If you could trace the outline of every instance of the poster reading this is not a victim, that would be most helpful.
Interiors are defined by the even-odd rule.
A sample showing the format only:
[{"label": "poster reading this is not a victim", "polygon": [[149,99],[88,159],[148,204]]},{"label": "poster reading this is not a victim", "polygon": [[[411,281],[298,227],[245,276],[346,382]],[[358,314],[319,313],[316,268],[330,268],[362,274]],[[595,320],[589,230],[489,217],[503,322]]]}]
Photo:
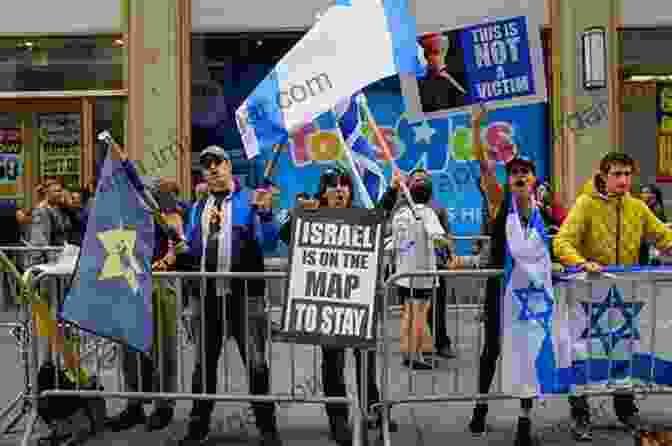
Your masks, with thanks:
[{"label": "poster reading this is not a victim", "polygon": [[376,327],[375,294],[380,262],[384,217],[381,212],[363,209],[320,209],[316,210],[297,210],[293,220],[292,239],[290,246],[290,271],[287,296],[284,307],[282,333],[291,336],[295,343],[323,345],[328,344],[344,347],[376,344]]}]

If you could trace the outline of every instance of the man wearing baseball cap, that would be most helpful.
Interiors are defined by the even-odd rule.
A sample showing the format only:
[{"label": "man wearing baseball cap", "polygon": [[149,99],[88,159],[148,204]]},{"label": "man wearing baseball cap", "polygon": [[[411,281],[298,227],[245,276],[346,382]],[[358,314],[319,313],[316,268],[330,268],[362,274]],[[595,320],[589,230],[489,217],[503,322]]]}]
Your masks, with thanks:
[{"label": "man wearing baseball cap", "polygon": [[[515,195],[521,226],[527,227],[534,210],[534,204],[532,199],[533,187],[536,181],[534,161],[524,156],[517,155],[506,163],[507,183],[501,186],[496,176],[494,160],[489,159],[479,131],[474,131],[473,136],[473,146],[476,157],[481,163],[480,187],[484,197],[484,204],[486,208],[486,233],[490,236],[489,257],[490,266],[494,268],[502,268],[506,262],[507,237],[506,228],[508,209]],[[478,394],[488,394],[501,352],[501,328],[502,294],[501,277],[487,278],[486,285],[484,311],[485,338],[479,366]],[[529,446],[533,444],[530,415],[534,400],[530,398],[520,398],[521,410],[516,429],[515,446]],[[469,428],[473,434],[480,435],[485,434],[488,405],[487,400],[478,400],[475,406]],[[479,129],[487,111],[482,108],[472,113],[472,129]]]},{"label": "man wearing baseball cap", "polygon": [[[266,190],[251,191],[244,189],[232,175],[232,164],[228,152],[219,146],[209,146],[201,152],[199,159],[204,170],[209,192],[207,199],[199,202],[194,206],[192,223],[186,236],[190,256],[200,259],[200,270],[210,272],[264,272],[263,249],[273,250],[277,247],[278,227],[273,221],[271,194]],[[205,296],[195,300],[193,309],[198,357],[192,380],[192,393],[217,394],[218,361],[225,336],[231,334],[236,339],[243,363],[248,364],[248,381],[251,394],[266,395],[270,391],[269,371],[265,358],[266,328],[265,281],[258,279],[206,279]],[[192,408],[186,436],[179,442],[181,446],[203,445],[210,432],[211,415],[214,408],[214,401],[196,400]],[[262,435],[261,444],[265,446],[280,446],[274,403],[252,403],[257,426]],[[200,324],[204,324],[203,333],[208,333],[203,340]],[[226,304],[226,321],[222,316]],[[201,389],[204,380],[206,389]]]}]

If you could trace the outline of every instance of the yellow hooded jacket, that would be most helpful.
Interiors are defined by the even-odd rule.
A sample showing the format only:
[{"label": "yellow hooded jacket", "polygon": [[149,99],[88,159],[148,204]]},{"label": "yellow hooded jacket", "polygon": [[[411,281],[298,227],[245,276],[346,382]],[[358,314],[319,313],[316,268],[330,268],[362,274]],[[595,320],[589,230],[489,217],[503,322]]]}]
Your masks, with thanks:
[{"label": "yellow hooded jacket", "polygon": [[662,250],[669,250],[672,246],[672,230],[668,229],[649,209],[644,202],[634,197],[628,193],[621,197],[607,196],[599,191],[596,184],[585,185],[577,200],[553,241],[554,252],[562,264],[569,266],[579,265],[590,261],[603,265],[636,265],[639,260],[640,245],[644,239],[655,241],[657,247]]}]

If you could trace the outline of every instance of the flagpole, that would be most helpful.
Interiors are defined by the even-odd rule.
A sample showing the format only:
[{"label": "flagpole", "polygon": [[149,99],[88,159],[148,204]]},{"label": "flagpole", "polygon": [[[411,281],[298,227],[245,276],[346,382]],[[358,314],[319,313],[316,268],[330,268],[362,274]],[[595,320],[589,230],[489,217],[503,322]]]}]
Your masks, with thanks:
[{"label": "flagpole", "polygon": [[346,160],[351,170],[354,181],[365,207],[369,209],[373,209],[374,205],[371,198],[368,193],[359,173],[353,158],[351,149],[344,137],[339,125],[338,120],[339,119],[335,109],[331,109],[336,119],[336,130],[339,140],[342,145]]},{"label": "flagpole", "polygon": [[[392,167],[395,172],[401,172],[394,159],[390,148],[375,120],[372,113],[369,108],[366,99],[363,95],[358,95],[360,104],[365,112],[369,123],[373,131],[386,159],[391,163]],[[400,182],[400,186],[405,197],[416,219],[418,218],[415,211],[415,204],[407,185],[402,179]]]},{"label": "flagpole", "polygon": [[[145,189],[143,184],[141,189],[136,189],[137,192],[152,212],[155,221],[168,235],[172,232],[169,225],[161,213],[160,207],[151,193]],[[109,131],[103,131],[98,136],[98,140],[105,142],[111,148],[117,143],[112,137]],[[186,246],[183,240],[176,240],[176,251],[178,254],[186,250]]]}]

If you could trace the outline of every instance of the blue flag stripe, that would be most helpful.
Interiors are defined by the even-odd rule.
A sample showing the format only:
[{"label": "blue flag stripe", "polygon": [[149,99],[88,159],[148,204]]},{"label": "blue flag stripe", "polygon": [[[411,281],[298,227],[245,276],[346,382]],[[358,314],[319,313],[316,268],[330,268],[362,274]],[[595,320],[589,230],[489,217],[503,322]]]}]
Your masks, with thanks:
[{"label": "blue flag stripe", "polygon": [[[404,75],[406,74],[417,75],[419,67],[415,42],[417,38],[417,26],[415,18],[411,13],[407,0],[384,0],[383,4],[388,24],[389,33],[391,37],[394,50],[395,63],[399,74]],[[408,44],[413,41],[415,44]]]}]

